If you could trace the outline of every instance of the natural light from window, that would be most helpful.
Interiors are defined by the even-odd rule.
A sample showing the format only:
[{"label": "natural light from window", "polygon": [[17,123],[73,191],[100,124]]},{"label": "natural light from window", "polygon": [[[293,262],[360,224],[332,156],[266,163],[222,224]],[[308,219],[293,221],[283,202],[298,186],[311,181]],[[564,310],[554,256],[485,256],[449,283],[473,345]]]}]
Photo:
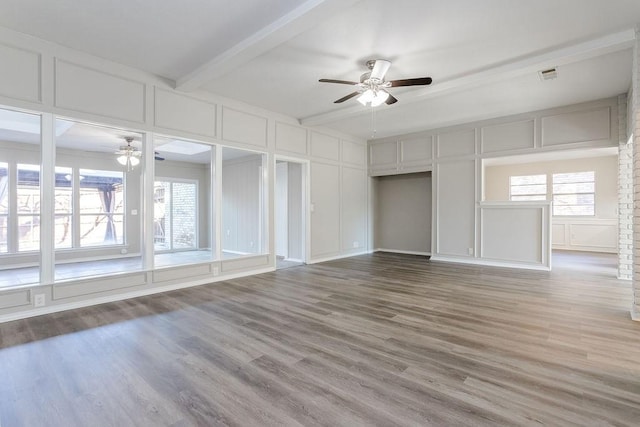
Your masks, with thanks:
[{"label": "natural light from window", "polygon": [[510,177],[510,200],[515,201],[547,200],[547,176],[543,174],[541,175],[513,176]]},{"label": "natural light from window", "polygon": [[594,171],[585,171],[587,172],[560,173],[552,175],[553,189],[553,216],[591,216],[595,215],[595,175]]}]

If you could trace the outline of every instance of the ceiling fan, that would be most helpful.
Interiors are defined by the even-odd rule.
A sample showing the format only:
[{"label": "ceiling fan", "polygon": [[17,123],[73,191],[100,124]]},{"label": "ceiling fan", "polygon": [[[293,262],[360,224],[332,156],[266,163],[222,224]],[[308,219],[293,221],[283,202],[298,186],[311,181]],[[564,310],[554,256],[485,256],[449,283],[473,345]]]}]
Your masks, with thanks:
[{"label": "ceiling fan", "polygon": [[384,103],[390,105],[396,103],[398,100],[386,90],[393,87],[429,85],[432,81],[431,77],[426,77],[385,81],[385,76],[391,65],[391,61],[381,59],[370,60],[365,63],[369,70],[360,76],[360,82],[330,79],[320,79],[318,82],[343,84],[357,86],[357,90],[333,102],[336,103],[341,103],[359,95],[358,101],[364,105],[370,104],[373,108]]},{"label": "ceiling fan", "polygon": [[130,136],[123,137],[128,145],[120,146],[119,150],[115,152],[116,156],[117,156],[116,160],[122,165],[127,167],[127,171],[130,171],[136,166],[140,163],[140,158],[142,155],[141,151],[131,145],[134,139],[134,138]]}]

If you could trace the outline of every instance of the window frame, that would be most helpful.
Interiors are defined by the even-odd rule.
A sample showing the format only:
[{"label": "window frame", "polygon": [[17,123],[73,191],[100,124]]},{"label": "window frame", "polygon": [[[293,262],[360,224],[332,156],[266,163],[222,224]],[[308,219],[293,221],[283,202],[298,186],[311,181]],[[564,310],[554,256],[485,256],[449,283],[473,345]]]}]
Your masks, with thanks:
[{"label": "window frame", "polygon": [[[187,178],[178,178],[162,176],[155,176],[153,181],[154,183],[154,222],[153,245],[154,253],[166,253],[186,251],[190,251],[199,248],[200,217],[199,180]],[[173,193],[173,186],[175,183],[188,184],[193,184],[195,188],[195,210],[194,233],[194,245],[189,248],[175,248],[174,243],[174,236]],[[170,222],[169,226],[170,234],[170,243],[168,248],[158,249],[155,241],[156,237],[155,230],[155,190],[157,182],[162,183],[169,183],[169,204],[168,211],[170,212]],[[167,196],[165,192],[165,200]],[[167,210],[165,207],[165,213]]]},{"label": "window frame", "polygon": [[[514,175],[509,175],[509,200],[514,202],[527,201],[547,201],[549,196],[548,192],[549,186],[548,180],[548,176],[545,172],[545,174]],[[544,185],[544,193],[518,194],[513,194],[513,187],[520,187],[531,186],[533,185]],[[513,184],[512,182],[513,178],[523,178],[526,177],[544,177],[544,184],[539,183],[531,184]],[[514,199],[514,197],[523,197],[520,199]],[[539,197],[541,198],[534,198]]]},{"label": "window frame", "polygon": [[[552,208],[552,217],[575,217],[579,218],[592,217],[596,217],[596,175],[595,170],[590,170],[586,171],[550,173],[551,185],[551,199],[553,203]],[[581,195],[591,195],[593,200],[593,204],[582,204],[568,205],[577,207],[586,206],[592,206],[592,213],[586,214],[575,214],[577,213],[562,214],[556,213],[556,208],[560,207],[556,202],[556,196],[568,196],[566,195],[579,197]],[[556,192],[554,186],[564,184],[593,184],[593,191],[587,192]],[[588,173],[592,174],[592,180],[588,181],[577,181],[566,183],[561,182],[556,184],[555,177],[559,175],[588,174]]]}]

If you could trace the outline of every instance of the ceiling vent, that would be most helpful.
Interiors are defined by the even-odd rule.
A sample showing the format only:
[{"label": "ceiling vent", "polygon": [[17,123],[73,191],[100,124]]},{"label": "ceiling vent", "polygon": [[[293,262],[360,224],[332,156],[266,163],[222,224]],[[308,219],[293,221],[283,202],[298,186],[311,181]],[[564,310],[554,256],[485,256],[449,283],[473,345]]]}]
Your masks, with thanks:
[{"label": "ceiling vent", "polygon": [[558,75],[556,67],[548,69],[539,71],[538,73],[541,80],[543,81],[556,79]]}]

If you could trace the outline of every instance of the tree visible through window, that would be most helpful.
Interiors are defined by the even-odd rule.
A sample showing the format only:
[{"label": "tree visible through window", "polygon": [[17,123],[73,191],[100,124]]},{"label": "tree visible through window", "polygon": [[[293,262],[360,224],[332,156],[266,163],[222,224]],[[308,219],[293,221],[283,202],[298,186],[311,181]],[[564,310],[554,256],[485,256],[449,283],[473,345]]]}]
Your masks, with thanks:
[{"label": "tree visible through window", "polygon": [[543,174],[541,175],[513,176],[510,177],[510,200],[515,201],[542,200],[547,200],[547,176]]},{"label": "tree visible through window", "polygon": [[586,172],[565,173],[553,174],[552,178],[553,186],[553,216],[593,216],[595,213],[595,175],[594,171],[588,171]]}]

